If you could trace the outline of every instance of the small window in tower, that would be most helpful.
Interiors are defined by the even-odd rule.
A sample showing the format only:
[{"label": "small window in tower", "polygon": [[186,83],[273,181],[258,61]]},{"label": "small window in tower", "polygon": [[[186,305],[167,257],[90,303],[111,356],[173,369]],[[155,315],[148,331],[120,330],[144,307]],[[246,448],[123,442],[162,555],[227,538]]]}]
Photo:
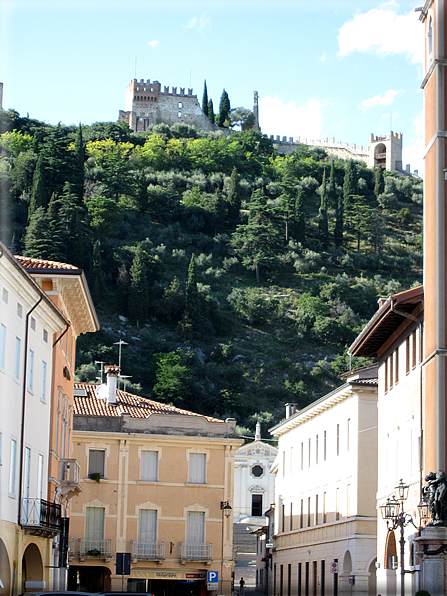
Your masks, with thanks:
[{"label": "small window in tower", "polygon": [[135,88],[138,90],[136,91],[139,91],[139,87]]},{"label": "small window in tower", "polygon": [[178,117],[181,118],[182,116],[182,112],[179,111],[178,113]]},{"label": "small window in tower", "polygon": [[183,103],[182,102],[178,102],[178,108],[183,108]]},{"label": "small window in tower", "polygon": [[146,87],[145,88],[144,86],[143,91],[146,91]]},{"label": "small window in tower", "polygon": [[155,89],[151,88],[151,92],[155,91],[153,90]]}]

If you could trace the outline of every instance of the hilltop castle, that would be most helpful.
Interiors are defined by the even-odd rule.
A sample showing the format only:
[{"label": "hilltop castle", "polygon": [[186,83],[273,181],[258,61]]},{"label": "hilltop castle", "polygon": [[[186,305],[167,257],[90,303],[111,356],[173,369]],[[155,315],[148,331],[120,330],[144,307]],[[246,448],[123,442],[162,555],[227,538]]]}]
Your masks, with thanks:
[{"label": "hilltop castle", "polygon": [[[165,86],[162,93],[160,83],[156,81],[133,79],[127,87],[125,97],[125,110],[119,110],[119,120],[128,123],[130,128],[135,132],[145,131],[151,125],[163,123],[170,125],[180,122],[193,126],[197,129],[211,131],[217,129],[203,112],[197,98],[192,89],[179,88],[179,93],[176,87]],[[320,147],[326,150],[328,154],[347,159],[351,158],[365,161],[369,167],[374,168],[380,165],[386,170],[395,171],[405,176],[411,175],[409,164],[404,171],[402,163],[402,148],[403,134],[391,131],[389,136],[382,136],[370,135],[370,145],[365,147],[352,144],[336,142],[334,137],[326,137],[321,140],[310,140],[303,138],[283,137],[271,135],[270,137],[279,153],[292,153],[302,144]],[[259,101],[258,92],[254,90],[254,100],[253,113],[255,117],[254,130],[261,131],[259,123]],[[415,170],[414,175],[419,175]]]}]

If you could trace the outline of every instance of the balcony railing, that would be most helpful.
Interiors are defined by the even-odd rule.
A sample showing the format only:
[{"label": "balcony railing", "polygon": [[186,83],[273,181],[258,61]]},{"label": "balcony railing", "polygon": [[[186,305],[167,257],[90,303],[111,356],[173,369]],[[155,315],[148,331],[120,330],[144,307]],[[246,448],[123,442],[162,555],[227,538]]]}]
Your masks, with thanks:
[{"label": "balcony railing", "polygon": [[68,543],[68,551],[67,555],[69,559],[73,558],[75,555],[75,539],[72,537],[70,537]]},{"label": "balcony railing", "polygon": [[156,541],[152,542],[143,542],[131,541],[131,547],[132,559],[151,560],[160,560],[165,558],[165,546],[164,542],[160,542]]},{"label": "balcony railing", "polygon": [[79,556],[82,558],[111,558],[111,539],[101,540],[93,540],[79,539]]},{"label": "balcony railing", "polygon": [[180,557],[182,560],[203,561],[211,561],[213,557],[213,544],[211,543],[194,544],[188,543],[180,543],[180,548],[181,552]]},{"label": "balcony railing", "polygon": [[21,524],[25,529],[27,533],[39,535],[44,535],[48,537],[53,536],[59,533],[61,528],[61,504],[52,503],[40,498],[22,498],[21,509]]},{"label": "balcony railing", "polygon": [[75,485],[79,485],[80,481],[80,465],[76,459],[61,459],[59,463],[59,479],[63,485],[70,486]]}]

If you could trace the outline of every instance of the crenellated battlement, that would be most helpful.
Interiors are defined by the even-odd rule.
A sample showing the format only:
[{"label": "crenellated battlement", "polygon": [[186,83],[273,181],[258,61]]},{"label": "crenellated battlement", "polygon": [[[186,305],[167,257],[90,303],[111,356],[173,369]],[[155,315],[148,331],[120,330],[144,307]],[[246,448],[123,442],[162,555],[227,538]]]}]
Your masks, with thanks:
[{"label": "crenellated battlement", "polygon": [[326,148],[343,149],[354,155],[361,157],[369,157],[370,151],[370,146],[358,146],[355,144],[350,144],[343,142],[335,141],[335,137],[325,137],[322,139],[315,140],[311,139],[303,138],[299,136],[295,137],[296,138],[277,135],[270,135],[270,139],[276,144],[283,144],[292,146],[295,148],[303,144],[311,146],[316,146]]},{"label": "crenellated battlement", "polygon": [[133,79],[128,86],[127,91],[131,93],[136,97],[140,97],[139,102],[146,96],[150,97],[154,95],[159,96],[166,95],[184,97],[190,97],[197,98],[197,95],[193,95],[193,88],[188,88],[188,89],[180,87],[181,88],[165,86],[162,92],[161,90],[161,84],[157,81],[150,82],[150,78],[146,80],[142,79],[139,80]]}]

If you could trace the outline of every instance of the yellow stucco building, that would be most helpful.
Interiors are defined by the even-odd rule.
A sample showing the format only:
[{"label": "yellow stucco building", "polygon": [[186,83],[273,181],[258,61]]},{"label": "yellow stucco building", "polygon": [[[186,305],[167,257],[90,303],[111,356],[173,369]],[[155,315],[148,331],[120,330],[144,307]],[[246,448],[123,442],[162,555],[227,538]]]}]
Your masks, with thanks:
[{"label": "yellow stucco building", "polygon": [[[107,367],[107,385],[75,383],[73,434],[73,456],[80,464],[82,492],[74,496],[71,507],[69,589],[94,590],[130,590],[166,596],[185,595],[202,596],[207,593],[208,571],[217,572],[217,594],[230,595],[233,566],[233,519],[231,506],[234,472],[234,454],[243,442],[235,436],[236,421],[232,418],[225,421],[200,415],[117,390],[118,367]],[[130,573],[116,574],[117,553],[130,553]]]}]

